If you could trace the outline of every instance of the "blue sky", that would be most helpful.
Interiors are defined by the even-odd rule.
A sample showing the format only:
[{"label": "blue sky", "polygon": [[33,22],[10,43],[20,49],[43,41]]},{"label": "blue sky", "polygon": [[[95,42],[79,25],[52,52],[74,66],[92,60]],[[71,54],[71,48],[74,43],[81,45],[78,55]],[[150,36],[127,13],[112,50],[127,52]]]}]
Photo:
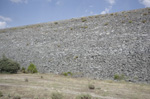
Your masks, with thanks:
[{"label": "blue sky", "polygon": [[0,0],[0,28],[4,28],[20,26],[34,24],[46,22],[56,21],[61,20],[74,18],[93,15],[110,13],[114,12],[131,10],[136,9],[148,7],[150,7],[150,0]]}]

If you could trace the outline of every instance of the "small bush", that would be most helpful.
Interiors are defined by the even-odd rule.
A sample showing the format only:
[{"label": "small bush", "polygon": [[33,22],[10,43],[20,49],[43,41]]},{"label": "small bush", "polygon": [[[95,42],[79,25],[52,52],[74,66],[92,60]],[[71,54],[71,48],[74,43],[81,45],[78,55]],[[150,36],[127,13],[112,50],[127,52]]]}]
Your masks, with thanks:
[{"label": "small bush", "polygon": [[75,56],[74,59],[77,59],[78,57],[79,56]]},{"label": "small bush", "polygon": [[73,28],[70,28],[70,30],[73,30]]},{"label": "small bush", "polygon": [[88,85],[89,89],[95,89],[95,86],[91,84]]},{"label": "small bush", "polygon": [[67,76],[69,75],[70,76],[74,75],[70,72],[63,72],[62,75]]},{"label": "small bush", "polygon": [[3,57],[4,58],[0,59],[0,73],[18,73],[16,72],[20,69],[20,65],[18,63],[7,58],[3,55]]},{"label": "small bush", "polygon": [[123,80],[125,78],[123,74],[121,75],[115,74],[114,76],[114,80]]},{"label": "small bush", "polygon": [[132,23],[131,19],[130,21],[129,19],[129,23]]},{"label": "small bush", "polygon": [[113,12],[112,14],[109,15],[113,16]]},{"label": "small bush", "polygon": [[54,24],[58,24],[58,22],[54,22]]},{"label": "small bush", "polygon": [[43,79],[43,76],[41,76],[41,79]]},{"label": "small bush", "polygon": [[146,20],[141,21],[144,23],[146,23]]},{"label": "small bush", "polygon": [[104,26],[107,26],[108,24],[109,23],[105,23]]},{"label": "small bush", "polygon": [[52,99],[63,99],[63,95],[61,93],[55,92],[57,93],[52,93],[51,96]]},{"label": "small bush", "polygon": [[87,21],[85,17],[81,18],[82,21],[83,22]]},{"label": "small bush", "polygon": [[30,73],[37,73],[38,72],[36,66],[35,65],[31,63],[28,67],[27,71]]},{"label": "small bush", "polygon": [[82,26],[81,28],[85,29],[89,27],[87,26]]},{"label": "small bush", "polygon": [[63,74],[64,76],[68,76],[68,73],[64,72]]},{"label": "small bush", "polygon": [[91,98],[93,97],[88,94],[83,94],[79,95],[75,98],[78,99],[93,99]]},{"label": "small bush", "polygon": [[0,97],[4,96],[3,95],[3,94],[0,90]]}]

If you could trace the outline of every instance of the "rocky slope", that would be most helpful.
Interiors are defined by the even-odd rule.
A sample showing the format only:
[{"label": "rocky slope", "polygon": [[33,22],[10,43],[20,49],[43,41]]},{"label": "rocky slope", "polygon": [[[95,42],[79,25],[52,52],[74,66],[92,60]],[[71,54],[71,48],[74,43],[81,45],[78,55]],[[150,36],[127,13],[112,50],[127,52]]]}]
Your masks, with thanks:
[{"label": "rocky slope", "polygon": [[150,8],[141,9],[121,12],[109,14],[92,16],[60,21],[56,22],[43,23],[39,24],[13,28],[5,29],[0,30],[0,57],[4,54],[8,57],[17,61],[23,66],[27,68],[30,63],[31,62],[35,64],[40,72],[49,73],[49,72],[57,74],[64,72],[72,72],[76,76],[81,76],[98,79],[113,79],[114,75],[124,75],[127,80],[134,81],[150,82]]}]

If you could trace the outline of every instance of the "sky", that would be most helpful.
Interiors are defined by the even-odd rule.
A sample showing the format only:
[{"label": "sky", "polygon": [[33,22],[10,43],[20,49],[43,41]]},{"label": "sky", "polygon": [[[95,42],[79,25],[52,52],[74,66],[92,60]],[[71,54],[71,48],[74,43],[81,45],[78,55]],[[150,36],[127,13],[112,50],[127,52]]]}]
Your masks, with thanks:
[{"label": "sky", "polygon": [[130,10],[143,8],[150,7],[150,0],[0,0],[0,29],[14,27],[28,25],[34,24],[47,22],[51,22],[55,21],[81,17],[88,16],[103,14]]}]

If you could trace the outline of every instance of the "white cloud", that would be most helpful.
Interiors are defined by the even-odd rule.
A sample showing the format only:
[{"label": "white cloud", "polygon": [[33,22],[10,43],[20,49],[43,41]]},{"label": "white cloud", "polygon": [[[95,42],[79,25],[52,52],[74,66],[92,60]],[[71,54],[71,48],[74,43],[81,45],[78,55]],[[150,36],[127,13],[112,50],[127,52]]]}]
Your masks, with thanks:
[{"label": "white cloud", "polygon": [[0,29],[8,27],[8,24],[7,23],[12,21],[12,19],[8,17],[5,17],[0,15]]},{"label": "white cloud", "polygon": [[150,7],[150,0],[140,0],[138,1],[146,7]]},{"label": "white cloud", "polygon": [[7,27],[7,23],[5,22],[1,22],[0,20],[0,29],[6,28]]},{"label": "white cloud", "polygon": [[105,0],[112,5],[115,4],[115,0]]},{"label": "white cloud", "polygon": [[0,20],[7,21],[8,22],[12,21],[12,19],[7,17],[1,16],[0,15]]},{"label": "white cloud", "polygon": [[105,10],[100,13],[103,14],[109,13],[109,12],[112,8],[112,6],[109,6],[111,7],[105,8]]},{"label": "white cloud", "polygon": [[113,6],[116,2],[116,0],[106,0],[110,5],[110,6],[105,8],[105,10],[100,13],[103,14],[109,13]]},{"label": "white cloud", "polygon": [[16,3],[26,3],[27,5],[28,1],[29,0],[10,0],[11,2]]}]

